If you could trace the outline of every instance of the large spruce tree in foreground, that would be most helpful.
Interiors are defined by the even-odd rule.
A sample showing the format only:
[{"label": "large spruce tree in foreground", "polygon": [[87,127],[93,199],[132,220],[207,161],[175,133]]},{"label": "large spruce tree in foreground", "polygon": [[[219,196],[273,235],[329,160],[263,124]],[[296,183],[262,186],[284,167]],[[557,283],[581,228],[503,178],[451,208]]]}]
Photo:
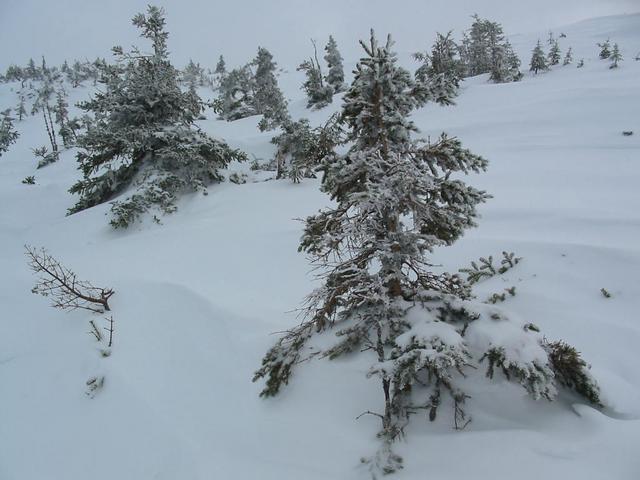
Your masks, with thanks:
[{"label": "large spruce tree in foreground", "polygon": [[[485,362],[487,378],[499,372],[521,385],[535,398],[554,398],[557,384],[571,386],[595,403],[599,402],[597,390],[577,352],[564,343],[548,344],[533,325],[511,321],[498,307],[473,302],[468,285],[459,276],[433,273],[426,255],[436,247],[450,245],[475,223],[477,206],[489,196],[461,181],[462,175],[486,170],[487,160],[464,149],[459,141],[444,134],[436,141],[428,144],[411,138],[417,130],[409,118],[412,111],[429,101],[445,99],[427,83],[414,82],[409,73],[397,65],[390,38],[385,45],[379,45],[372,32],[370,43],[361,42],[366,53],[357,66],[353,83],[346,93],[341,119],[349,131],[350,148],[345,155],[330,155],[325,159],[322,188],[336,204],[307,219],[300,247],[323,272],[324,284],[308,297],[305,320],[282,336],[267,353],[253,380],[266,379],[261,396],[274,396],[290,380],[294,366],[313,357],[336,358],[346,354],[367,355],[372,360],[368,376],[379,380],[380,398],[362,409],[381,420],[381,449],[372,457],[364,460],[374,476],[402,468],[402,459],[392,452],[392,442],[402,435],[412,413],[426,412],[433,421],[440,405],[452,409],[455,425],[462,428],[469,420],[464,410],[466,375],[473,375],[481,361]],[[330,341],[331,331],[338,337]]]},{"label": "large spruce tree in foreground", "polygon": [[183,92],[179,85],[179,72],[169,63],[165,25],[164,10],[149,5],[147,14],[137,14],[132,23],[141,30],[141,36],[152,42],[153,52],[148,54],[136,49],[125,53],[121,47],[114,47],[117,64],[99,66],[103,88],[90,100],[78,106],[93,116],[85,132],[77,138],[79,167],[84,177],[70,189],[81,197],[69,213],[74,213],[113,199],[111,224],[115,227],[126,227],[151,208],[167,214],[176,210],[175,201],[180,193],[190,191],[204,191],[208,184],[222,179],[218,171],[232,160],[245,158],[243,154],[228,147],[225,143],[210,138],[193,124],[203,108],[201,100],[193,91]]}]

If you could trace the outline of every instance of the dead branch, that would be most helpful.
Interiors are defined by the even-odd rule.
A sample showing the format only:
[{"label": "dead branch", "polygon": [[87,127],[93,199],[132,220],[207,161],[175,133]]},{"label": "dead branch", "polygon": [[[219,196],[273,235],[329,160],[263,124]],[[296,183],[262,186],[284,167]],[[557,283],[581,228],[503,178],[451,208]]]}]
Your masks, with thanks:
[{"label": "dead branch", "polygon": [[94,321],[92,320],[89,322],[91,326],[91,331],[88,333],[90,333],[95,337],[98,342],[102,341],[102,335],[100,331],[98,329]]},{"label": "dead branch", "polygon": [[37,249],[30,246],[25,246],[27,256],[31,270],[39,275],[38,281],[31,292],[47,297],[51,297],[53,307],[67,310],[84,309],[99,313],[110,310],[108,301],[114,293],[113,289],[96,287],[89,282],[78,280],[75,273],[62,265],[43,248]]},{"label": "dead branch", "polygon": [[107,320],[109,321],[109,326],[104,328],[108,333],[109,331],[109,336],[108,347],[112,347],[113,334],[114,330],[114,325],[113,316],[109,316],[111,317]]}]

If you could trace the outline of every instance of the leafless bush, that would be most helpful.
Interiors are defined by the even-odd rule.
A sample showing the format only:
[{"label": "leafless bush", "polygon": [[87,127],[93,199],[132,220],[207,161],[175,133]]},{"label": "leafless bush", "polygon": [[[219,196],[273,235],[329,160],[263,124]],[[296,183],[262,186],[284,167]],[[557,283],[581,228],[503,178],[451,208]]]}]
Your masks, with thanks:
[{"label": "leafless bush", "polygon": [[37,249],[30,246],[25,246],[30,268],[40,277],[32,292],[47,297],[51,297],[53,307],[67,310],[84,309],[99,313],[110,310],[108,300],[114,293],[113,289],[96,287],[89,282],[78,280],[76,274],[64,266],[43,248]]}]

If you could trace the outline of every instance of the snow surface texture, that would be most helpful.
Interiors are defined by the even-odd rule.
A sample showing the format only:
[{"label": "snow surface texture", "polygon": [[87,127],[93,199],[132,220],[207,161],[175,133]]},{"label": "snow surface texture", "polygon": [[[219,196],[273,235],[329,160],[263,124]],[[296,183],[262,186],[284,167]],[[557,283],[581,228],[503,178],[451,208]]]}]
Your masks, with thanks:
[{"label": "snow surface texture", "polygon": [[[107,204],[65,218],[75,199],[65,191],[78,177],[72,151],[64,152],[61,161],[37,172],[31,148],[47,143],[41,117],[35,116],[16,124],[22,136],[0,160],[0,442],[0,480],[203,479],[341,479],[368,478],[357,459],[376,450],[379,419],[369,416],[354,418],[381,399],[378,382],[364,378],[369,360],[315,361],[299,367],[290,386],[274,399],[258,399],[259,385],[249,382],[276,333],[296,324],[294,310],[314,285],[305,256],[295,253],[303,224],[294,220],[313,213],[327,202],[315,179],[293,184],[288,180],[212,186],[208,196],[194,195],[182,200],[176,214],[122,231],[112,231],[106,218]],[[585,58],[585,67],[566,66],[511,84],[493,85],[483,76],[466,80],[455,107],[428,106],[413,116],[424,137],[445,131],[490,160],[489,172],[471,180],[495,196],[481,210],[480,225],[453,246],[435,251],[433,260],[452,272],[479,257],[511,250],[525,259],[506,274],[480,283],[475,290],[480,299],[515,284],[518,294],[500,306],[509,313],[539,326],[549,338],[569,341],[591,364],[609,409],[604,413],[583,405],[530,400],[522,388],[499,379],[477,386],[467,404],[474,421],[462,432],[453,431],[450,416],[441,414],[433,424],[416,417],[397,449],[407,464],[394,478],[640,479],[640,392],[638,299],[640,295],[640,201],[637,184],[640,173],[640,63],[632,59],[640,50],[640,14],[596,19],[555,30],[566,34],[560,48],[573,47],[575,61]],[[49,308],[45,299],[30,294],[35,279],[26,266],[23,244],[44,246],[81,278],[116,290],[110,302],[116,328],[111,356],[102,358],[87,321],[102,319],[84,311],[66,313]],[[224,124],[209,111],[201,126],[214,135],[264,160],[273,155],[272,134],[257,132],[259,116]],[[286,92],[293,118],[307,116],[315,126],[339,108],[339,101],[318,112],[307,111],[299,84]],[[616,71],[597,58],[597,41],[619,42],[625,60]],[[538,36],[524,35],[510,38],[525,64]],[[104,387],[91,399],[85,395],[86,379],[104,377]],[[0,88],[0,106],[14,105],[12,84]],[[89,96],[91,88],[71,90],[72,102]],[[34,173],[37,185],[23,185],[19,181]],[[227,170],[251,173],[246,164]]]}]

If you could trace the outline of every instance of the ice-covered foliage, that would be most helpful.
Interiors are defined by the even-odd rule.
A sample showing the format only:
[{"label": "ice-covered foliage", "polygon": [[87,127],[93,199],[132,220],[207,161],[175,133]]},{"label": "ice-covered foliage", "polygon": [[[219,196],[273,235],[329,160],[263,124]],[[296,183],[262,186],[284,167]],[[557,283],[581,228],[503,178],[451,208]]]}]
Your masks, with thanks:
[{"label": "ice-covered foliage", "polygon": [[13,124],[14,118],[10,114],[12,110],[8,109],[0,113],[0,158],[3,153],[7,151],[10,145],[16,142],[19,137],[19,133],[15,129]]},{"label": "ice-covered foliage", "polygon": [[341,128],[337,121],[337,116],[333,115],[324,125],[312,129],[307,119],[301,119],[294,122],[288,121],[282,127],[282,133],[271,140],[277,147],[275,158],[276,168],[276,178],[288,177],[297,184],[301,178],[310,177],[315,177],[315,170],[327,156],[334,153],[334,149],[341,141]]},{"label": "ice-covered foliage", "polygon": [[623,60],[623,58],[618,45],[619,44],[615,43],[611,54],[609,58],[611,62],[610,68],[613,69],[618,67],[618,63]]},{"label": "ice-covered foliage", "polygon": [[559,64],[561,57],[561,53],[559,44],[558,40],[554,40],[549,51],[548,56],[548,65],[552,66]]},{"label": "ice-covered foliage", "polygon": [[602,43],[598,43],[597,46],[600,47],[599,58],[602,59],[607,59],[611,56],[611,52],[610,39],[607,39],[606,41]]},{"label": "ice-covered foliage", "polygon": [[[378,379],[382,394],[376,410],[365,412],[380,418],[382,447],[374,457],[365,460],[375,477],[402,468],[402,461],[392,450],[391,443],[403,434],[411,415],[425,410],[433,421],[447,394],[453,408],[454,426],[462,429],[470,420],[463,406],[469,397],[463,388],[465,378],[485,361],[489,379],[498,371],[523,386],[532,397],[553,399],[556,394],[555,363],[551,361],[542,336],[535,330],[509,318],[496,307],[472,301],[470,286],[457,275],[433,273],[427,255],[434,247],[450,245],[476,222],[477,208],[489,195],[462,182],[461,176],[486,170],[487,160],[463,148],[460,141],[444,134],[436,141],[428,144],[411,138],[417,130],[409,117],[412,111],[430,101],[447,102],[397,65],[390,38],[380,46],[372,32],[370,43],[361,42],[366,54],[356,66],[355,79],[345,95],[342,117],[351,147],[345,155],[326,156],[323,166],[322,189],[336,204],[307,218],[299,249],[308,254],[313,264],[321,270],[322,285],[308,296],[305,321],[282,336],[266,355],[253,380],[266,379],[262,396],[273,396],[290,380],[294,366],[311,357],[335,358],[347,354],[370,355],[371,361],[368,377]],[[597,393],[597,389],[584,364],[573,363],[578,369],[566,369],[573,382],[586,383]],[[333,331],[338,338],[332,342],[327,338]]]},{"label": "ice-covered foliage", "polygon": [[219,74],[219,85],[218,89],[219,95],[213,104],[214,111],[218,114],[220,118],[228,121],[232,121],[251,116],[256,114],[256,110],[254,106],[254,81],[253,74],[249,65],[232,69],[231,71]]},{"label": "ice-covered foliage", "polygon": [[563,66],[565,66],[571,64],[573,61],[573,52],[572,47],[569,47],[565,55],[563,62]]},{"label": "ice-covered foliage", "polygon": [[438,33],[430,52],[418,52],[414,54],[414,58],[423,63],[416,71],[416,78],[421,81],[442,81],[453,86],[456,92],[464,75],[465,66],[459,56],[459,49],[452,37],[452,32],[449,32],[445,35]]},{"label": "ice-covered foliage", "polygon": [[180,82],[189,88],[189,89],[194,90],[199,87],[207,86],[211,86],[212,84],[204,69],[197,63],[190,59],[189,62],[180,75]]},{"label": "ice-covered foliage", "polygon": [[343,59],[340,53],[336,42],[333,36],[329,36],[329,40],[325,48],[326,55],[325,53],[324,59],[327,63],[328,71],[325,80],[328,85],[332,87],[334,93],[339,93],[345,89],[344,78]]},{"label": "ice-covered foliage", "polygon": [[466,70],[466,76],[473,76],[485,73],[490,73],[490,79],[497,83],[517,81],[522,77],[519,70],[520,61],[505,37],[502,26],[496,22],[480,18],[476,13],[473,17],[473,22],[469,31],[465,32],[460,50],[460,54]]},{"label": "ice-covered foliage", "polygon": [[302,90],[304,90],[307,96],[307,108],[320,109],[324,107],[332,102],[334,92],[333,87],[323,81],[322,70],[316,58],[312,57],[304,61],[296,69],[305,73],[306,78],[302,86]]},{"label": "ice-covered foliage", "polygon": [[538,40],[536,46],[532,52],[532,56],[530,62],[530,70],[536,74],[540,71],[544,71],[548,69],[547,62],[545,56],[540,40]]},{"label": "ice-covered foliage", "polygon": [[254,104],[256,112],[263,115],[263,119],[260,121],[259,128],[261,131],[268,130],[272,130],[281,125],[289,118],[287,107],[287,103],[281,90],[279,89],[276,76],[276,69],[277,65],[273,60],[273,56],[266,48],[260,47],[256,57],[253,62],[255,66],[255,87]]},{"label": "ice-covered foliage", "polygon": [[260,131],[271,130],[283,124],[289,117],[286,100],[278,85],[276,75],[277,65],[273,60],[272,54],[265,48],[259,46],[257,55],[251,62],[241,67],[235,68],[228,72],[222,58],[216,68],[219,96],[213,103],[214,110],[222,120],[232,121],[251,116],[260,114],[264,117],[259,124]]},{"label": "ice-covered foliage", "polygon": [[226,166],[231,160],[244,158],[243,154],[228,147],[225,143],[211,138],[193,125],[202,108],[202,101],[193,91],[183,92],[179,86],[179,73],[168,60],[167,37],[163,10],[150,6],[146,15],[138,13],[132,21],[141,31],[141,35],[152,42],[153,52],[147,55],[136,49],[125,53],[121,47],[114,47],[117,64],[100,66],[102,88],[90,100],[79,104],[82,109],[93,115],[85,131],[77,138],[79,167],[84,177],[69,190],[81,197],[69,213],[74,213],[113,199],[111,224],[115,227],[127,227],[146,211],[155,209],[167,214],[176,210],[175,201],[180,193],[188,191],[205,191],[207,184],[221,180],[218,170]]}]

